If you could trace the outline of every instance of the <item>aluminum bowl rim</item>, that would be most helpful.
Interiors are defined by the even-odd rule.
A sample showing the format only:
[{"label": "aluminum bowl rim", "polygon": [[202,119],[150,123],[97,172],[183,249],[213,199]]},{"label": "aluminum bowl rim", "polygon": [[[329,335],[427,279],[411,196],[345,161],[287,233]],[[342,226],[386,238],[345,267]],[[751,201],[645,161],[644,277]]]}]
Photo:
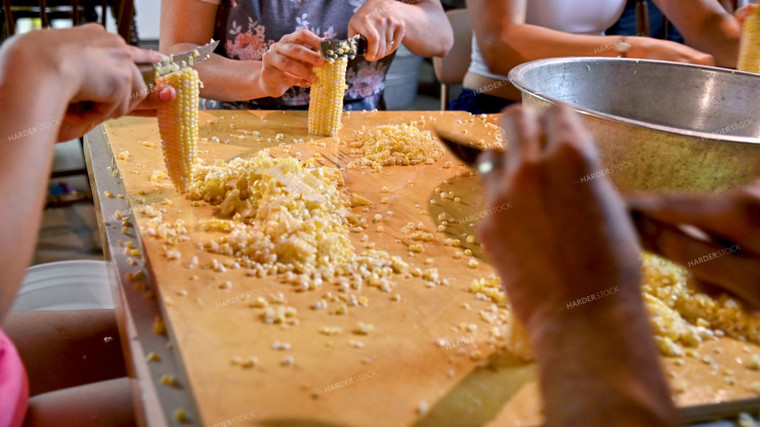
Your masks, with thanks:
[{"label": "aluminum bowl rim", "polygon": [[637,127],[688,137],[721,142],[739,143],[754,145],[760,145],[760,138],[719,134],[708,132],[690,130],[671,126],[661,125],[619,116],[567,102],[561,101],[553,97],[538,93],[535,88],[528,86],[524,79],[525,74],[533,70],[550,64],[569,63],[627,62],[636,64],[645,63],[680,68],[688,68],[734,75],[738,74],[749,76],[753,78],[760,78],[758,74],[718,67],[690,64],[667,61],[627,58],[573,57],[559,57],[530,61],[517,66],[510,71],[508,77],[509,81],[522,92],[549,103],[556,104],[564,102],[581,114],[604,119]]}]

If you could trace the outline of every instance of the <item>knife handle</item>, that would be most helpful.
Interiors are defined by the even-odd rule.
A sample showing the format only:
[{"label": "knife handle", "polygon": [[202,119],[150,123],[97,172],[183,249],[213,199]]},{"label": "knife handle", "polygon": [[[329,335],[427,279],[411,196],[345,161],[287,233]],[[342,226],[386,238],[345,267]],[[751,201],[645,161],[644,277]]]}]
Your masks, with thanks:
[{"label": "knife handle", "polygon": [[138,68],[148,89],[152,89],[155,85],[156,75],[156,68],[154,64],[150,63],[139,63],[135,65],[138,67]]}]

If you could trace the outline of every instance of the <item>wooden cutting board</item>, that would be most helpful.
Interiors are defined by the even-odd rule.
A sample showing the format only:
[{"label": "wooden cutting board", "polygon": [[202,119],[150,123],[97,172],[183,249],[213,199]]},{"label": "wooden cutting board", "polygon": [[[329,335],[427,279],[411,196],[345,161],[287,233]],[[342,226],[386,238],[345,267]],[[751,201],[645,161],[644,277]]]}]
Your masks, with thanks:
[{"label": "wooden cutting board", "polygon": [[[163,210],[166,222],[184,219],[192,239],[178,246],[182,260],[168,261],[163,255],[163,242],[144,234],[147,216],[134,215],[164,310],[168,331],[191,384],[179,384],[192,389],[204,424],[211,425],[228,421],[241,425],[399,426],[535,425],[541,422],[540,407],[534,364],[524,364],[500,349],[501,341],[488,338],[489,326],[479,313],[492,305],[467,292],[472,281],[492,273],[477,242],[457,249],[444,245],[443,239],[475,233],[467,220],[443,233],[436,232],[438,214],[445,211],[450,218],[462,219],[483,210],[478,178],[473,176],[448,153],[433,165],[384,167],[378,174],[365,169],[344,169],[352,159],[345,144],[361,126],[418,122],[420,127],[439,126],[492,142],[492,129],[485,128],[482,121],[462,112],[364,112],[345,115],[343,131],[335,138],[316,138],[310,143],[305,112],[259,111],[202,111],[199,148],[199,156],[207,162],[252,156],[265,147],[275,156],[285,155],[280,144],[288,145],[289,154],[305,160],[320,152],[319,163],[342,169],[347,189],[372,201],[367,213],[357,206],[353,211],[367,217],[370,226],[365,233],[351,233],[352,242],[359,252],[370,242],[393,255],[400,255],[414,268],[436,268],[450,286],[426,287],[422,279],[396,277],[397,286],[392,294],[364,286],[359,294],[369,298],[368,307],[350,307],[347,315],[328,314],[337,306],[332,302],[327,310],[314,311],[308,307],[328,292],[339,293],[330,284],[317,291],[298,293],[274,277],[248,278],[243,269],[222,272],[182,266],[196,255],[202,265],[222,256],[208,253],[195,246],[215,236],[200,230],[199,221],[213,217],[213,206],[192,207],[187,197],[177,194],[167,179],[151,180],[153,172],[164,169],[157,126],[155,119],[126,118],[108,123],[106,129],[132,208],[147,204]],[[725,338],[699,347],[698,354],[709,354],[720,366],[736,370],[737,385],[726,385],[722,372],[714,372],[697,358],[688,358],[683,366],[676,366],[671,359],[663,360],[674,384],[684,385],[685,391],[675,396],[681,405],[721,401],[753,396],[750,385],[760,379],[760,373],[741,367],[751,355],[744,351],[746,344]],[[287,305],[297,308],[300,324],[286,329],[260,321],[261,309],[249,308],[248,301],[275,292],[284,292]],[[411,221],[436,235],[421,254],[410,254],[407,248],[412,242],[399,230]],[[455,258],[455,253],[469,247],[481,262],[477,268],[468,268],[469,257]],[[251,369],[231,364],[233,357],[258,357],[259,365]],[[358,321],[372,324],[376,330],[367,337],[352,333]],[[436,187],[461,197],[461,202],[443,201],[436,195]],[[436,344],[441,338],[451,343],[460,337],[472,342],[451,348]],[[322,326],[341,327],[342,333],[330,337],[317,332]],[[274,341],[291,343],[290,351],[272,350]],[[295,359],[292,367],[280,364],[287,354]],[[378,225],[370,220],[378,213],[384,217]],[[350,341],[362,341],[364,348],[351,347]],[[230,289],[219,289],[226,280],[233,284]],[[760,355],[760,348],[751,344],[750,351]],[[475,330],[462,329],[460,325],[477,325]],[[390,300],[398,292],[402,301]],[[374,231],[382,223],[384,232]]]}]

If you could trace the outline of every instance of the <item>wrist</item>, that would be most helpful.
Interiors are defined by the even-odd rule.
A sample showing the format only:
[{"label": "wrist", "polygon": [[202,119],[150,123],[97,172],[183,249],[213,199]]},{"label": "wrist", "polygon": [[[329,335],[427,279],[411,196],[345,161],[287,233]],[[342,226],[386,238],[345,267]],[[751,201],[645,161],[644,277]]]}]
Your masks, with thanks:
[{"label": "wrist", "polygon": [[620,40],[616,43],[615,50],[618,54],[618,57],[627,58],[628,54],[632,47],[629,37],[623,35]]},{"label": "wrist", "polygon": [[627,58],[635,58],[646,59],[650,57],[651,44],[652,40],[648,37],[628,37],[626,41],[630,46],[627,53]]},{"label": "wrist", "polygon": [[590,349],[625,352],[625,346],[638,345],[636,336],[651,340],[648,324],[648,316],[641,296],[631,292],[639,292],[638,287],[628,287],[603,299],[584,303],[573,302],[573,306],[559,309],[555,308],[552,313],[538,312],[528,319],[526,326],[530,333],[537,360],[541,361],[543,355],[556,355],[559,348],[569,348],[565,345],[569,339],[577,344],[571,348],[579,346],[585,348],[589,356],[594,352]]},{"label": "wrist", "polygon": [[[530,333],[550,426],[584,423],[601,424],[624,413],[631,419],[631,425],[677,425],[678,416],[673,407],[660,365],[653,339],[647,311],[640,296],[615,302],[579,307],[545,321]],[[567,405],[566,395],[580,390],[584,395],[583,401]],[[639,288],[626,288],[625,292],[633,292]]]},{"label": "wrist", "polygon": [[251,75],[252,79],[252,83],[249,87],[253,88],[251,92],[246,98],[250,99],[254,99],[266,97],[271,97],[276,98],[281,96],[281,94],[276,93],[276,88],[274,88],[268,83],[263,71],[263,66],[255,70]]}]

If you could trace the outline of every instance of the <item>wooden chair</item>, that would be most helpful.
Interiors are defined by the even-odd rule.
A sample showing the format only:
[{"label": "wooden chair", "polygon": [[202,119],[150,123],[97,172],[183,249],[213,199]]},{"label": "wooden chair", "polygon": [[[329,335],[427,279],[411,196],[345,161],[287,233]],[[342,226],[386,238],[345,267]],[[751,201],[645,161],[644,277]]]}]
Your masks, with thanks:
[{"label": "wooden chair", "polygon": [[636,8],[637,26],[637,36],[647,36],[647,37],[651,35],[649,21],[648,4],[647,0],[637,0]]},{"label": "wooden chair", "polygon": [[[139,41],[136,29],[134,0],[2,0],[2,11],[5,30],[0,38],[0,43],[6,38],[14,35],[16,28],[16,20],[22,18],[40,18],[42,22],[42,27],[47,28],[51,26],[51,21],[58,19],[71,19],[74,26],[89,22],[99,22],[105,26],[107,17],[107,9],[110,7],[116,21],[119,33],[129,44],[137,45]],[[88,174],[85,167],[74,169],[51,172],[51,178],[56,178]],[[81,200],[91,200],[91,196],[84,194]],[[100,17],[95,10],[99,5],[101,9]],[[79,139],[83,154],[83,138]]]},{"label": "wooden chair", "polygon": [[105,26],[107,17],[106,10],[110,7],[117,24],[118,32],[129,44],[137,45],[139,41],[136,29],[134,0],[3,0],[2,6],[3,20],[5,25],[4,38],[14,35],[16,27],[16,20],[20,18],[37,17],[41,19],[43,29],[51,26],[51,20],[58,19],[71,19],[74,26],[87,22],[98,22],[98,16],[95,12],[95,7],[100,6],[101,12],[99,22]]},{"label": "wooden chair", "polygon": [[471,61],[472,45],[472,29],[468,11],[465,9],[459,9],[445,12],[452,26],[454,35],[454,43],[452,48],[446,56],[441,58],[433,58],[434,69],[436,77],[441,84],[441,110],[445,110],[449,102],[450,96],[450,86],[462,83]]}]

